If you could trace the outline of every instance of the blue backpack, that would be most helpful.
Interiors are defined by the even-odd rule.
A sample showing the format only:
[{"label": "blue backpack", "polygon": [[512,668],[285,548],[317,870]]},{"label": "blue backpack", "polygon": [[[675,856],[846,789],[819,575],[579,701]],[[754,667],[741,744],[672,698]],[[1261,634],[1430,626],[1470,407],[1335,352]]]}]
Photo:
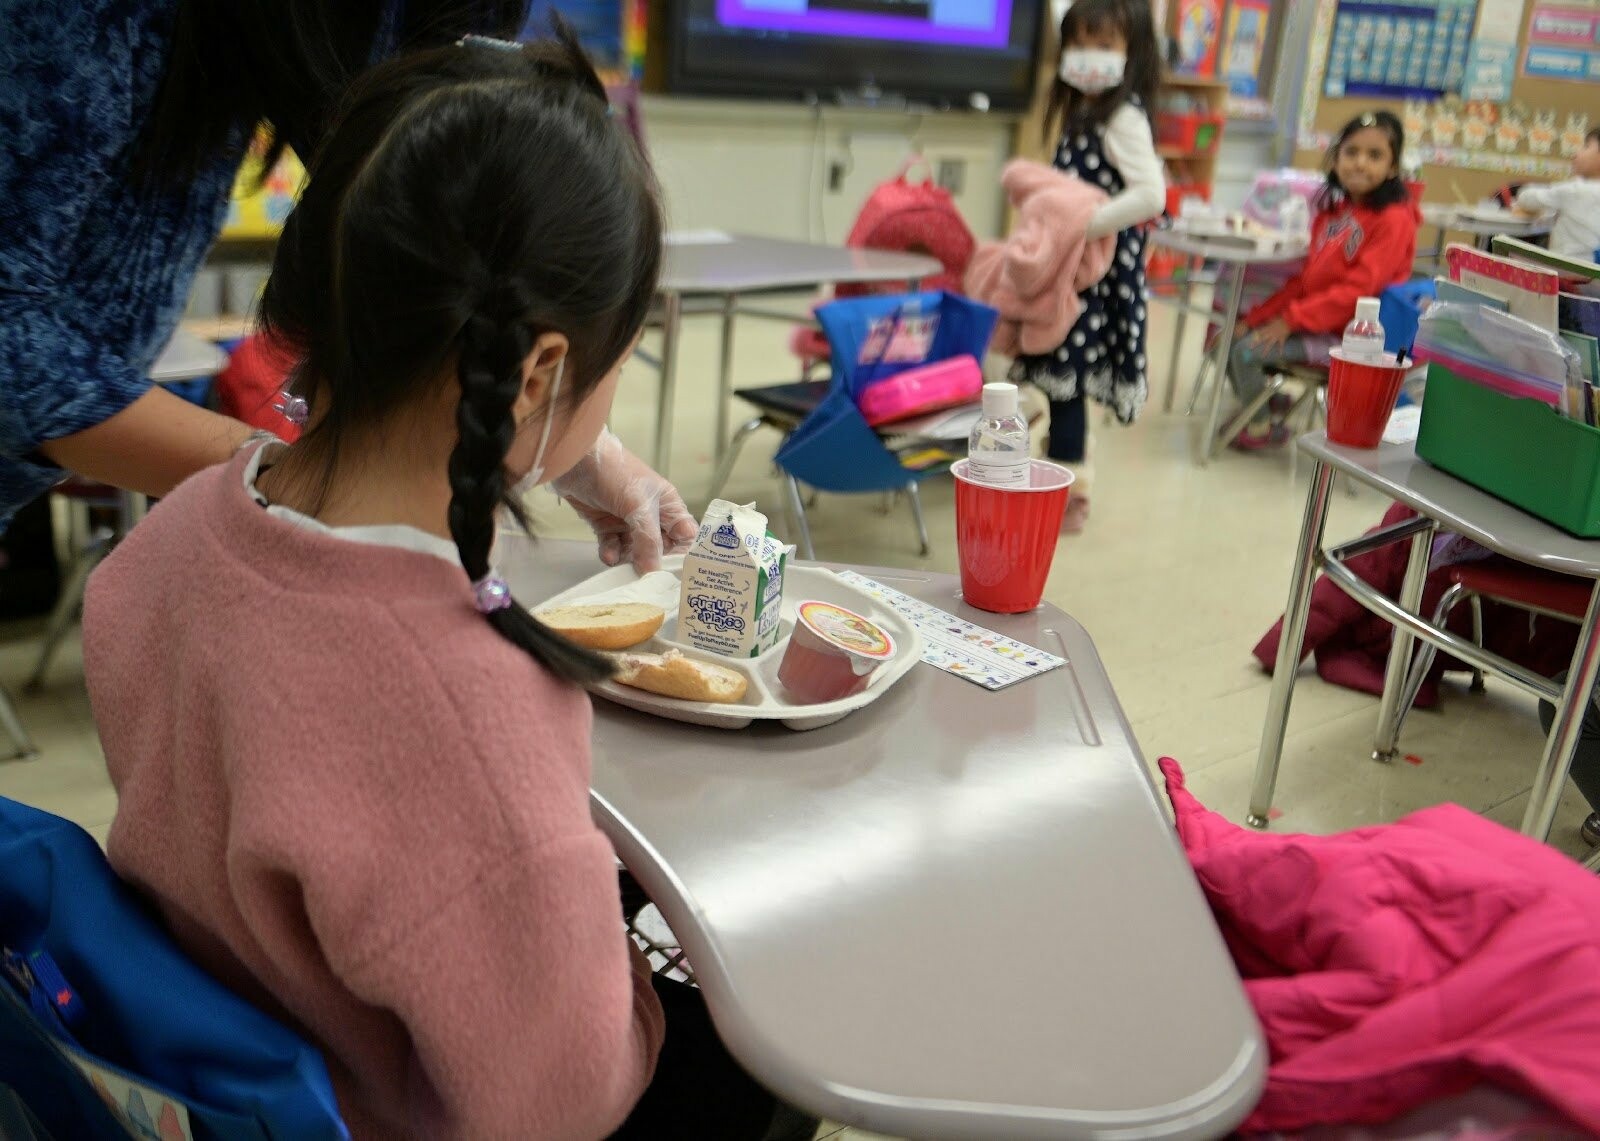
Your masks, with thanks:
[{"label": "blue backpack", "polygon": [[65,1141],[130,1137],[169,1141],[348,1141],[321,1054],[297,1035],[231,993],[185,957],[138,898],[117,878],[91,835],[65,820],[0,797],[0,1137],[28,1136]]}]

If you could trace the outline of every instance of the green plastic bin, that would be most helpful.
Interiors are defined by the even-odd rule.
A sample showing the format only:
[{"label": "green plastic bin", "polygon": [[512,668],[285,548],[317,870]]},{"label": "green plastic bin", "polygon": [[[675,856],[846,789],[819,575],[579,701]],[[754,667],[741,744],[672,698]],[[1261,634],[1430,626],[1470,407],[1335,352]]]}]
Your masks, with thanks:
[{"label": "green plastic bin", "polygon": [[1440,469],[1580,538],[1600,538],[1600,430],[1561,415],[1553,408],[1534,400],[1509,397],[1470,381],[1437,364],[1430,364],[1415,453]]}]

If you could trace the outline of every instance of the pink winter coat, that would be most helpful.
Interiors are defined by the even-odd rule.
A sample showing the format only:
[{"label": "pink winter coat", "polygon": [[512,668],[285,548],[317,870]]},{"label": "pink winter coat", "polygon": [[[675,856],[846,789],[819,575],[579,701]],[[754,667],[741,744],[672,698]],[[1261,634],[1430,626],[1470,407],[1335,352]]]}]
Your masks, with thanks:
[{"label": "pink winter coat", "polygon": [[979,244],[968,266],[964,284],[967,295],[998,310],[1000,317],[992,343],[994,351],[1007,355],[1048,353],[1060,346],[1083,310],[1078,295],[1101,280],[1111,264],[1115,245],[1114,234],[1088,241],[1085,230],[1097,207],[1107,199],[1104,192],[1072,175],[1029,160],[1014,160],[1005,166],[1001,182],[1016,213],[1016,223],[1006,240]]},{"label": "pink winter coat", "polygon": [[1486,1082],[1542,1102],[1593,1134],[1600,1135],[1600,879],[1556,851],[1452,804],[1422,810],[1397,822],[1329,836],[1279,835],[1243,830],[1203,807],[1186,790],[1178,763],[1162,759],[1178,832],[1236,961],[1269,1043],[1271,1062],[1266,1090],[1244,1131],[1293,1130],[1321,1123],[1379,1123],[1433,1100]]}]

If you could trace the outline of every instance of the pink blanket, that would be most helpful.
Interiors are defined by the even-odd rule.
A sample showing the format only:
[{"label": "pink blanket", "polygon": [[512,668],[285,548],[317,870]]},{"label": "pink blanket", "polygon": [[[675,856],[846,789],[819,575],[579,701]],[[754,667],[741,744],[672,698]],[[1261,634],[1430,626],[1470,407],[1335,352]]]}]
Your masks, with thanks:
[{"label": "pink blanket", "polygon": [[1081,314],[1079,294],[1102,279],[1112,262],[1115,236],[1087,240],[1086,227],[1096,208],[1106,200],[1105,192],[1071,175],[1032,161],[1015,159],[1004,168],[1001,183],[1017,216],[1011,234],[1002,241],[981,243],[971,258],[965,278],[966,295],[993,307],[1001,314],[992,343],[994,351],[1007,355],[1050,353],[1061,345]]}]

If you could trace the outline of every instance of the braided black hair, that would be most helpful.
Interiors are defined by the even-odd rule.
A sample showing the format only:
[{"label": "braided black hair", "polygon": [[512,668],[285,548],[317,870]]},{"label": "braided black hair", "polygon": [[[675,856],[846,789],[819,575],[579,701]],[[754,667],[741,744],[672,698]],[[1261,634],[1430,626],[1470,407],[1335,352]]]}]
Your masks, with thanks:
[{"label": "braided black hair", "polygon": [[[319,511],[338,467],[341,440],[377,429],[402,410],[432,396],[446,375],[459,382],[456,444],[449,458],[449,527],[469,580],[489,576],[497,507],[506,507],[526,527],[521,508],[509,495],[504,462],[516,436],[514,408],[523,391],[525,363],[544,334],[561,334],[567,342],[561,400],[534,413],[541,418],[581,404],[627,352],[648,313],[661,260],[661,218],[653,176],[632,138],[608,115],[603,87],[566,26],[556,23],[556,38],[509,51],[468,45],[439,49],[382,64],[357,83],[312,163],[305,193],[286,224],[261,307],[265,334],[298,350],[295,389],[313,405],[313,423],[295,448],[297,470],[320,464],[321,483],[308,498]],[[557,636],[514,601],[486,616],[500,633],[563,678],[588,683],[610,673],[608,661]]]},{"label": "braided black hair", "polygon": [[[532,332],[513,314],[500,319],[474,314],[464,327],[457,361],[461,395],[457,410],[458,442],[448,462],[452,496],[449,508],[449,526],[465,571],[475,583],[491,575],[490,559],[495,535],[495,512],[504,504],[526,529],[521,506],[508,494],[503,463],[516,435],[512,409],[523,387],[523,362],[533,350]],[[614,671],[609,661],[554,633],[511,597],[507,605],[486,614],[490,623],[507,639],[522,647],[555,672],[573,681],[588,683],[609,677]],[[543,414],[555,415],[553,406]]]}]

